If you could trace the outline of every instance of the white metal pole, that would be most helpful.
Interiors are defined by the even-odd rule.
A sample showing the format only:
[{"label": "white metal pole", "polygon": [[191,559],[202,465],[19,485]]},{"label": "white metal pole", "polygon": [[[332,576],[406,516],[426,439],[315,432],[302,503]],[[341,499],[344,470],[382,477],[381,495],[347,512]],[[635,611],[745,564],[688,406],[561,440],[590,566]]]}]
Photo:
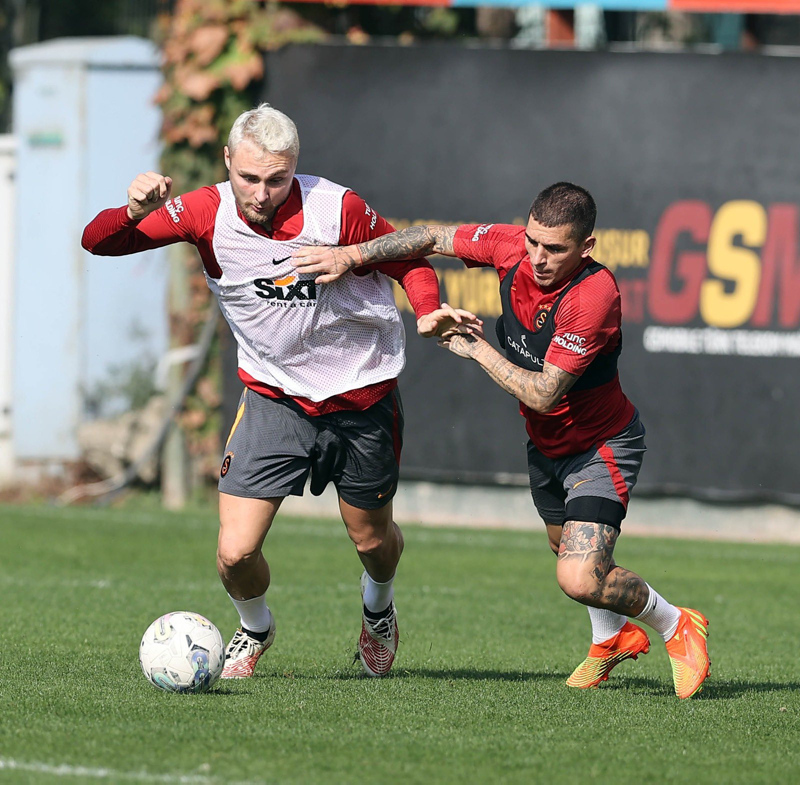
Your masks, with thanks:
[{"label": "white metal pole", "polygon": [[14,458],[12,432],[12,399],[13,393],[12,374],[13,352],[13,303],[15,255],[14,249],[15,197],[15,138],[10,135],[1,135],[0,140],[0,487],[10,484],[14,467]]}]

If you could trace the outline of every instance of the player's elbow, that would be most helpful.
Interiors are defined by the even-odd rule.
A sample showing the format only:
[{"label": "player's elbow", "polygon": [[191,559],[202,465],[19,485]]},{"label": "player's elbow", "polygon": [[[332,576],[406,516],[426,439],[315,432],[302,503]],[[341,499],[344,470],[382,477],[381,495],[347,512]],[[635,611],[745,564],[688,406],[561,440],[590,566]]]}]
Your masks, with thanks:
[{"label": "player's elbow", "polygon": [[81,244],[82,248],[90,253],[94,254],[98,253],[97,249],[98,243],[91,237],[88,225],[84,230],[81,239]]},{"label": "player's elbow", "polygon": [[559,401],[549,398],[544,399],[540,397],[531,397],[527,400],[521,401],[531,410],[539,414],[548,414],[555,408]]},{"label": "player's elbow", "polygon": [[553,411],[559,403],[559,399],[551,398],[541,403],[540,413],[547,414]]},{"label": "player's elbow", "polygon": [[110,248],[108,243],[94,237],[90,231],[90,226],[84,230],[81,240],[81,244],[82,248],[93,255],[100,256],[116,256],[123,255],[124,252],[116,248]]}]

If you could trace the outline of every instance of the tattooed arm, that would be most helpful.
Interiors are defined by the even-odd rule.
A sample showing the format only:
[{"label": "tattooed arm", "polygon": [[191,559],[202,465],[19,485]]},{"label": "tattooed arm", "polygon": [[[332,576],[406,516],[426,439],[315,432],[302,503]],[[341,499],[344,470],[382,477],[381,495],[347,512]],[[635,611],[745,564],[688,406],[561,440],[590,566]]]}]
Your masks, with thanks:
[{"label": "tattooed arm", "polygon": [[357,246],[364,264],[409,258],[435,253],[454,257],[453,242],[458,226],[422,225],[409,227],[403,230],[388,234]]},{"label": "tattooed arm", "polygon": [[432,253],[454,256],[453,242],[458,226],[423,225],[414,226],[373,239],[357,245],[339,246],[308,246],[300,249],[293,254],[293,264],[298,271],[306,273],[321,273],[315,280],[319,283],[330,283],[355,267],[416,258]]},{"label": "tattooed arm", "polygon": [[507,360],[498,352],[473,328],[470,333],[458,333],[447,335],[441,340],[440,344],[459,356],[475,360],[492,379],[496,383],[531,409],[539,413],[550,412],[577,380],[579,376],[571,374],[546,361],[541,372],[528,371]]}]

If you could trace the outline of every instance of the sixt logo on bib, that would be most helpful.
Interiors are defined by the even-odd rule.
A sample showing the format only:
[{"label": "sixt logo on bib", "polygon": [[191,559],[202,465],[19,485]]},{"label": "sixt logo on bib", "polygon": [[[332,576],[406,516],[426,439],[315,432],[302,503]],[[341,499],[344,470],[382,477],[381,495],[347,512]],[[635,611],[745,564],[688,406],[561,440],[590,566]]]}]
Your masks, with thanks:
[{"label": "sixt logo on bib", "polygon": [[253,283],[256,290],[257,296],[274,304],[284,307],[306,307],[316,305],[317,295],[316,284],[314,280],[300,280],[294,274],[278,278],[263,278],[255,279]]}]

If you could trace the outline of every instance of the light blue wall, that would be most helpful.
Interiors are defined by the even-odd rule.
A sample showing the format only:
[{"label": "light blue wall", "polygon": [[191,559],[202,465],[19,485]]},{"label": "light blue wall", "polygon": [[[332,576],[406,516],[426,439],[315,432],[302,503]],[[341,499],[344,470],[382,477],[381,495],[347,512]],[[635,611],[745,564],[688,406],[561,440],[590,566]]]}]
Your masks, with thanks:
[{"label": "light blue wall", "polygon": [[[157,134],[161,115],[152,100],[159,83],[156,49],[150,42],[132,38],[111,39],[64,39],[15,50],[10,57],[15,76],[14,131],[18,144],[18,198],[15,302],[13,427],[15,455],[20,459],[67,460],[79,457],[75,430],[84,417],[83,391],[108,375],[110,366],[131,362],[144,352],[159,356],[167,346],[166,283],[166,253],[162,250],[125,258],[96,258],[81,250],[80,239],[85,224],[101,209],[124,204],[126,187],[138,172],[158,168]],[[130,334],[134,322],[148,328],[149,336],[144,342],[131,341]]]},{"label": "light blue wall", "polygon": [[[166,308],[167,260],[165,251],[154,251],[127,257],[98,257],[82,252],[85,276],[84,349],[84,378],[90,386],[107,377],[109,364],[136,361],[140,354],[147,352],[157,358],[166,350],[167,336]],[[124,90],[119,89],[119,71],[91,70],[87,86],[87,136],[86,199],[82,220],[85,225],[103,208],[125,204],[127,186],[139,172],[158,169],[160,113],[151,101],[161,82],[157,71],[126,72]],[[144,339],[131,341],[133,326],[144,328],[149,335]],[[135,106],[137,118],[131,117]]]}]

